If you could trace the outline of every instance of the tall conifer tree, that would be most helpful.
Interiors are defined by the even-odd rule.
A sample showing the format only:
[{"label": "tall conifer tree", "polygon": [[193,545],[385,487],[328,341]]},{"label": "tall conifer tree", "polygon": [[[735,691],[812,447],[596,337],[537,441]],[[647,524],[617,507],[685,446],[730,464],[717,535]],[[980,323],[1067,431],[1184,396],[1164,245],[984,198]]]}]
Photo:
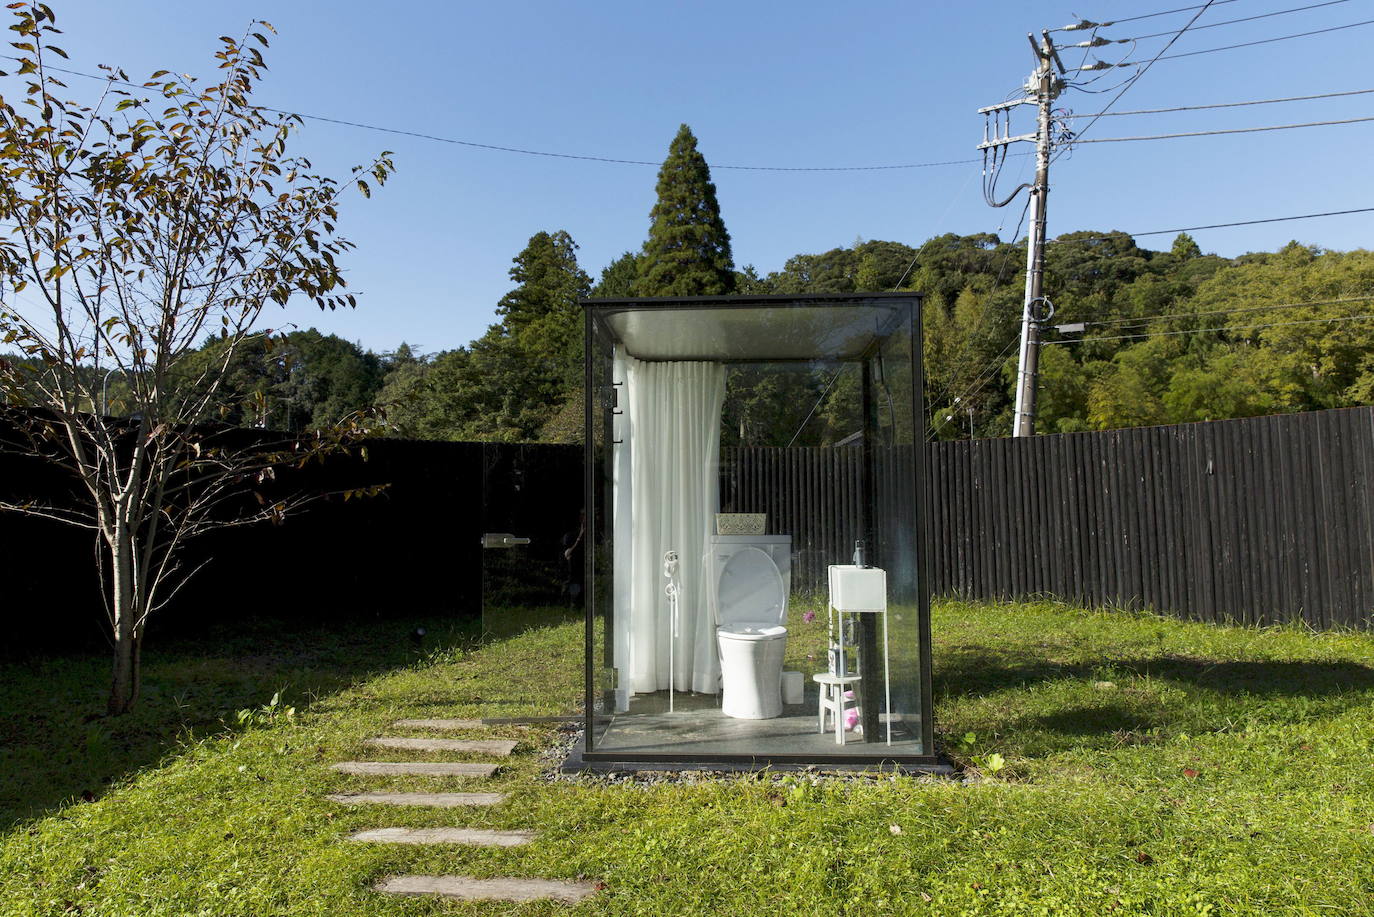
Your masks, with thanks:
[{"label": "tall conifer tree", "polygon": [[506,441],[534,441],[576,386],[581,356],[581,312],[578,300],[589,293],[592,281],[576,262],[576,244],[566,231],[536,233],[513,261],[510,276],[518,285],[499,300],[496,310],[501,320],[468,346],[436,356],[425,375],[426,396],[432,404],[425,418],[424,434],[457,440]]},{"label": "tall conifer tree", "polygon": [[708,164],[697,148],[697,141],[689,127],[683,123],[673,141],[658,176],[656,203],[651,211],[651,227],[639,265],[636,293],[642,296],[677,296],[722,295],[732,293],[735,284],[729,234],[722,219]]},{"label": "tall conifer tree", "polygon": [[495,309],[502,319],[501,328],[529,358],[536,359],[542,364],[556,364],[560,373],[564,364],[580,362],[581,326],[582,315],[579,300],[590,292],[591,279],[579,266],[576,255],[577,245],[567,231],[560,230],[552,233],[541,231],[531,237],[525,249],[515,257],[508,276],[519,285],[503,296]]}]

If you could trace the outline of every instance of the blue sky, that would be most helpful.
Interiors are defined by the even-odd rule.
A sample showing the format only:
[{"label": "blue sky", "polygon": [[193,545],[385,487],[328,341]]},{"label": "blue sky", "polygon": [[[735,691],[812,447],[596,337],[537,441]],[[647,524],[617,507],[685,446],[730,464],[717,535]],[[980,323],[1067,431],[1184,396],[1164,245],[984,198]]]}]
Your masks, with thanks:
[{"label": "blue sky", "polygon": [[[973,158],[983,130],[976,108],[999,101],[1021,84],[1033,65],[1025,34],[1087,17],[1100,21],[1173,8],[1202,0],[940,3],[595,2],[415,3],[306,2],[234,3],[54,0],[65,47],[78,70],[117,63],[137,78],[157,68],[210,76],[217,35],[239,34],[254,15],[277,27],[259,103],[288,110],[483,143],[616,158],[660,161],[679,123],[690,123],[712,165],[830,166],[881,165]],[[341,225],[358,247],[345,264],[360,306],[351,313],[324,314],[304,304],[268,309],[265,324],[314,326],[386,352],[404,340],[428,353],[459,346],[482,333],[507,289],[510,260],[536,231],[566,229],[578,241],[581,264],[594,278],[608,261],[643,242],[654,197],[655,168],[513,155],[307,120],[294,148],[334,174],[385,149],[394,150],[397,175],[381,193],[347,202]],[[1148,230],[1374,206],[1374,178],[1367,164],[1374,123],[1233,136],[1084,146],[1055,163],[1049,209],[1051,235],[1078,229]],[[863,238],[919,243],[938,233],[1013,232],[1022,202],[997,211],[983,203],[976,164],[836,174],[716,170],[715,177],[737,264],[775,271],[794,253],[822,251]],[[1368,60],[1374,25],[1266,45],[1159,62],[1113,106],[1120,110],[1215,103],[1374,88]],[[1109,137],[1374,116],[1374,95],[1205,112],[1104,118],[1085,136]],[[1227,255],[1274,248],[1293,238],[1333,249],[1370,247],[1374,213],[1195,233],[1204,250]],[[1301,12],[1189,32],[1169,51],[1181,53],[1374,19],[1374,0],[1344,0]],[[1320,0],[1231,0],[1208,9],[1196,26],[1308,5]],[[1102,34],[1122,38],[1180,28],[1192,12],[1115,25]],[[1112,95],[1069,91],[1058,105],[1092,114]],[[1141,41],[1129,59],[1149,60],[1168,38]],[[1097,52],[1111,61],[1132,49],[1124,44]],[[1163,249],[1171,239],[1164,235],[1140,241]],[[1029,108],[1017,124],[1030,131]],[[1116,85],[1110,74],[1092,88]]]}]

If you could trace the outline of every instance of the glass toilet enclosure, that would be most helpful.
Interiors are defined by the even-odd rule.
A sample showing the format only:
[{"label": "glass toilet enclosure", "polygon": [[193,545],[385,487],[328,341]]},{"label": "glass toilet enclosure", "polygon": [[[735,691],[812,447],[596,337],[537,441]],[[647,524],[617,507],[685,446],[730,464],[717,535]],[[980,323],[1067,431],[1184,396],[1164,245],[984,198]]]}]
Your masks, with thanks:
[{"label": "glass toilet enclosure", "polygon": [[[625,762],[717,763],[753,766],[885,762],[916,767],[932,764],[928,603],[921,554],[921,400],[919,295],[895,293],[780,297],[716,297],[586,301],[586,732],[581,757],[587,766]],[[829,567],[856,563],[882,571],[866,608],[831,609]]]}]

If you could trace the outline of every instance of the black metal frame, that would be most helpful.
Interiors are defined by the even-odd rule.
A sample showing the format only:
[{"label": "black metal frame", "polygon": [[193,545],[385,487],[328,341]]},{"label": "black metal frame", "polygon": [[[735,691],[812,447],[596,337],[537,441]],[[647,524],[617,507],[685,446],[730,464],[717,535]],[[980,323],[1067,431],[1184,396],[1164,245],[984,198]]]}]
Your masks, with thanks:
[{"label": "black metal frame", "polygon": [[[716,764],[729,769],[787,768],[865,765],[915,771],[946,771],[949,764],[934,753],[934,734],[930,602],[925,543],[927,516],[922,502],[924,471],[922,293],[874,293],[656,298],[584,299],[584,478],[588,548],[585,553],[584,736],[578,755],[589,769],[622,769],[641,763],[647,766]],[[893,299],[908,301],[913,367],[911,417],[913,437],[913,491],[917,496],[913,521],[918,585],[918,626],[920,633],[920,674],[921,736],[925,755],[862,754],[778,755],[663,753],[617,753],[593,751],[591,746],[597,719],[595,708],[597,688],[594,649],[598,580],[594,572],[599,519],[596,484],[601,468],[595,452],[596,406],[594,368],[594,345],[599,309],[621,306],[612,312],[710,307],[716,309],[864,304]],[[872,347],[856,360],[725,360],[720,362],[763,363],[767,362],[860,363],[866,371],[874,351],[896,330],[895,326],[881,330]],[[864,384],[862,407],[865,445],[864,478],[870,480],[873,473],[870,446],[873,408],[870,385]],[[866,487],[863,525],[869,541],[876,512],[872,486]]]}]

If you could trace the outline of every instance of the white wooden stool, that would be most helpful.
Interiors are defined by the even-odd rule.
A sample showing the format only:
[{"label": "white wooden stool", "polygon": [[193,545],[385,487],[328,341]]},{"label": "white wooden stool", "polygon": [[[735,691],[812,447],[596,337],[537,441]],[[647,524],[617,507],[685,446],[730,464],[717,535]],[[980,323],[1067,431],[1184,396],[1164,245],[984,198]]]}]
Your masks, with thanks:
[{"label": "white wooden stool", "polygon": [[[826,718],[827,712],[833,717],[837,744],[845,744],[844,716],[846,708],[845,692],[862,680],[860,675],[841,676],[828,673],[813,674],[813,679],[819,686],[818,719],[818,732],[822,733],[826,732]],[[857,706],[857,695],[853,703]]]}]

